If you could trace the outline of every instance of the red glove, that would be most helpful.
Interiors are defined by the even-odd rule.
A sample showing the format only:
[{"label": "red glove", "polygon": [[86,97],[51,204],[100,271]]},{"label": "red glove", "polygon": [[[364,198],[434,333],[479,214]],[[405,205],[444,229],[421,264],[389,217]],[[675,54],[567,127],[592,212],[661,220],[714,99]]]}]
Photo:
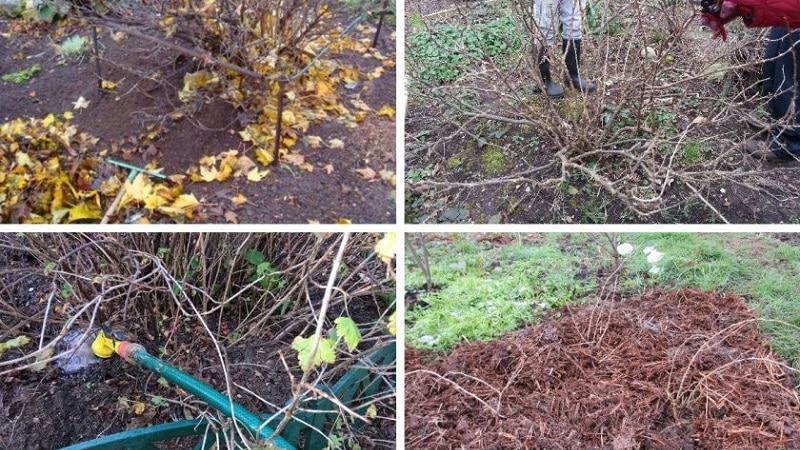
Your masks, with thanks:
[{"label": "red glove", "polygon": [[700,25],[708,26],[711,30],[713,39],[721,36],[723,41],[726,41],[727,35],[724,25],[738,17],[753,13],[749,8],[740,6],[728,0],[723,0],[720,6],[720,10],[717,14],[708,12],[702,13],[699,20]]}]

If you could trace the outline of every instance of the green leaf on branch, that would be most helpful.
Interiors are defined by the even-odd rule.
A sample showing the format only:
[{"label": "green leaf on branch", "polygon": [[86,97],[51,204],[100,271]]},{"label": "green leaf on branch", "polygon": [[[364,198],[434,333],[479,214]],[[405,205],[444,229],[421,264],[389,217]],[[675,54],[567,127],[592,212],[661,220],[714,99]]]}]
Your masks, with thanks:
[{"label": "green leaf on branch", "polygon": [[0,355],[2,355],[5,351],[9,349],[22,347],[30,342],[30,338],[26,336],[18,336],[18,337],[10,339],[5,342],[0,342]]},{"label": "green leaf on branch", "polygon": [[334,363],[336,358],[334,350],[335,343],[328,338],[321,339],[312,363],[309,364],[314,343],[314,337],[312,336],[307,338],[298,336],[293,341],[291,347],[298,352],[298,359],[301,367],[304,371],[320,365],[324,362],[329,363]]},{"label": "green leaf on branch", "polygon": [[257,266],[265,261],[266,259],[263,253],[257,250],[248,250],[244,255],[244,259],[248,262],[254,266]]},{"label": "green leaf on branch", "polygon": [[342,337],[349,351],[353,351],[359,344],[361,336],[360,332],[355,322],[350,317],[340,317],[335,320],[337,335]]}]

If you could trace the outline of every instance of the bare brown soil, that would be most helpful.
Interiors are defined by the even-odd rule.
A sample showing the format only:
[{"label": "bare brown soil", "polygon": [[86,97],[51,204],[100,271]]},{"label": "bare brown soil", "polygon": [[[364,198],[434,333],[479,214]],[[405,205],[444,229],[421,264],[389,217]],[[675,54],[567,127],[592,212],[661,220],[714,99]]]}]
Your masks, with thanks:
[{"label": "bare brown soil", "polygon": [[[75,112],[74,126],[99,138],[100,156],[125,160],[139,167],[153,161],[168,174],[184,174],[203,157],[234,149],[254,160],[253,149],[241,140],[237,133],[247,122],[246,114],[216,96],[186,106],[176,98],[185,74],[202,68],[198,61],[133,36],[117,42],[107,30],[100,30],[101,76],[120,85],[113,93],[98,90],[94,62],[88,53],[84,58],[63,60],[54,52],[55,44],[72,35],[89,36],[91,28],[84,22],[72,20],[60,25],[20,26],[19,22],[0,17],[0,74],[11,73],[39,64],[43,70],[26,83],[18,84],[0,81],[0,122],[23,117],[41,118],[49,114],[73,110],[73,103],[82,96],[89,101],[89,108]],[[298,139],[298,150],[313,167],[313,173],[287,166],[271,169],[270,175],[257,184],[241,178],[209,183],[188,183],[184,190],[204,202],[194,218],[194,222],[305,223],[312,220],[331,224],[345,218],[355,223],[395,223],[395,187],[386,181],[365,179],[355,170],[365,168],[395,170],[395,122],[370,114],[358,128],[350,129],[334,124],[315,124],[307,132],[324,140],[341,139],[347,146],[343,149],[312,149]],[[374,81],[362,81],[352,92],[341,87],[342,101],[355,96],[377,111],[382,105],[395,105],[396,69],[390,68]],[[384,26],[377,47],[383,54],[392,57],[396,52],[392,26]],[[358,55],[340,55],[342,61],[367,72],[374,64]],[[249,199],[247,203],[236,206],[230,199],[240,193]],[[329,174],[324,168],[330,164],[334,169]]]},{"label": "bare brown soil", "polygon": [[408,348],[406,359],[406,441],[408,448],[431,449],[483,448],[490,449],[637,449],[800,448],[800,397],[780,360],[770,352],[766,338],[759,332],[757,316],[740,297],[690,290],[674,292],[650,292],[635,299],[562,309],[549,319],[496,341],[463,344],[444,357]]}]

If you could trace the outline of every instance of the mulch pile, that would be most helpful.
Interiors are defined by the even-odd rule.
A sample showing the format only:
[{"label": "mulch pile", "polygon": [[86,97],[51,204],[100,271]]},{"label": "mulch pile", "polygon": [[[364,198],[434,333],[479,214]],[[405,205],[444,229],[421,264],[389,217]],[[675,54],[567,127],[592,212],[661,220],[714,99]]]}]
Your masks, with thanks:
[{"label": "mulch pile", "polygon": [[800,449],[800,393],[794,389],[791,376],[769,349],[767,339],[759,332],[757,315],[740,297],[691,290],[673,292],[653,291],[633,300],[562,309],[558,319],[549,319],[496,341],[462,344],[445,357],[411,349],[406,350],[406,447],[418,449],[476,448],[497,449]]}]

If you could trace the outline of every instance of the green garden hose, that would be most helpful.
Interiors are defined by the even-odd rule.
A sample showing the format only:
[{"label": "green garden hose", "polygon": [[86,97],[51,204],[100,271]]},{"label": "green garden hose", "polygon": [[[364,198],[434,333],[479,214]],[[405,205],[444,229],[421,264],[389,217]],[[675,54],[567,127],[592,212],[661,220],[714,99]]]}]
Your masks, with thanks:
[{"label": "green garden hose", "polygon": [[[265,425],[259,417],[246,409],[242,405],[231,401],[228,397],[206,384],[148,353],[145,348],[138,344],[125,341],[116,343],[115,349],[118,354],[127,360],[133,361],[159,375],[194,395],[228,417],[234,418],[256,436],[265,440],[275,433],[273,429]],[[276,436],[272,443],[276,448],[291,450],[297,449],[282,437]]]}]

